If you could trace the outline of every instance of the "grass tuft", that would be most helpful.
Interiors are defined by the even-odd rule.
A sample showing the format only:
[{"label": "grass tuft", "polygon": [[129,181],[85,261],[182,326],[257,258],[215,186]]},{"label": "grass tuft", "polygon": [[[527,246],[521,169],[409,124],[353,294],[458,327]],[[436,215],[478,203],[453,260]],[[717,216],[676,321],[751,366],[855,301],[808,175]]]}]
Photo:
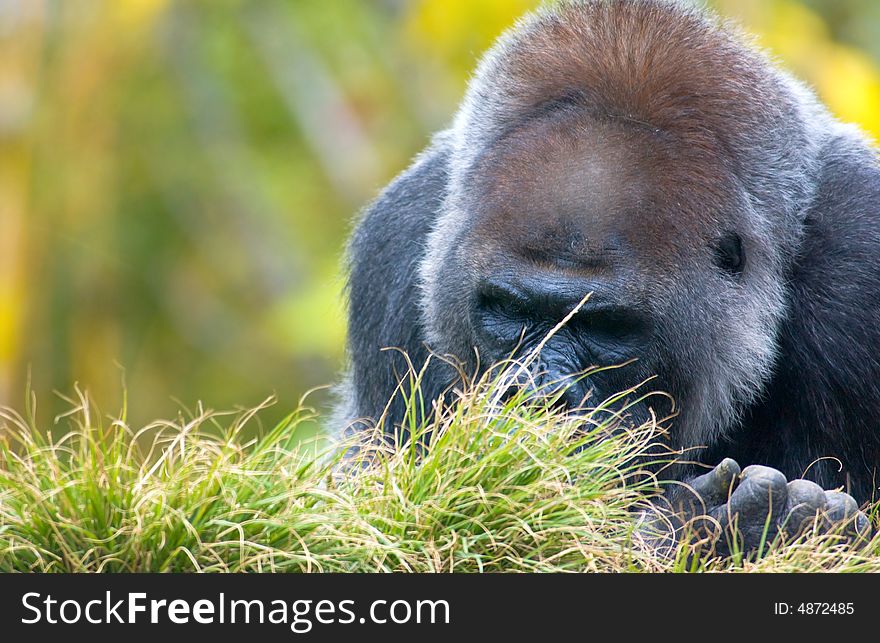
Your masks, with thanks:
[{"label": "grass tuft", "polygon": [[[243,437],[264,406],[231,415],[198,410],[195,414],[133,430],[122,417],[108,421],[95,410],[87,395],[78,393],[69,412],[52,431],[40,428],[32,401],[24,414],[0,409],[0,571],[87,572],[397,571],[416,572],[568,571],[880,571],[880,545],[876,539],[860,550],[842,545],[833,537],[811,535],[784,547],[775,542],[761,559],[736,558],[724,560],[688,556],[686,546],[669,556],[658,555],[643,543],[638,526],[659,486],[643,465],[657,458],[659,429],[655,423],[629,429],[613,409],[624,395],[588,411],[572,414],[520,394],[499,395],[498,383],[485,379],[447,406],[439,406],[431,425],[408,427],[414,439],[403,445],[388,444],[374,435],[330,447],[300,444],[295,427],[314,415],[303,408],[254,440]],[[57,439],[59,425],[70,429]],[[430,433],[432,447],[421,446]]]}]

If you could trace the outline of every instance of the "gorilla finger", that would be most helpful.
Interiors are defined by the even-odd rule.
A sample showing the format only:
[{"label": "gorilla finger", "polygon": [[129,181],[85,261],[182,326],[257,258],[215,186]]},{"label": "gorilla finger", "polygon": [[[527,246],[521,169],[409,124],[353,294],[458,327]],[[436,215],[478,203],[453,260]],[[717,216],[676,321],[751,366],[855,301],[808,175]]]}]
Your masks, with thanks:
[{"label": "gorilla finger", "polygon": [[728,501],[730,494],[741,471],[737,462],[730,458],[726,458],[711,471],[692,480],[688,485],[703,502],[706,508],[722,505]]},{"label": "gorilla finger", "polygon": [[742,528],[761,529],[768,520],[775,521],[783,515],[787,502],[787,480],[782,472],[769,467],[752,465],[742,471],[740,483],[731,496],[727,506],[720,509],[727,514],[718,516],[719,519],[726,519],[729,525],[735,522]]},{"label": "gorilla finger", "polygon": [[870,520],[864,512],[859,511],[853,523],[853,530],[858,540],[866,540],[870,539],[873,533],[873,528]]},{"label": "gorilla finger", "polygon": [[824,521],[824,515],[827,508],[827,500],[825,491],[817,484],[801,478],[787,483],[787,502],[784,529],[790,535],[796,536],[814,524],[818,516]]},{"label": "gorilla finger", "polygon": [[859,510],[856,501],[848,494],[836,491],[826,491],[826,497],[828,502],[827,517],[833,526],[842,527],[842,533],[850,538],[859,540],[869,538],[872,531],[871,523],[867,516]]},{"label": "gorilla finger", "polygon": [[825,491],[827,502],[827,515],[830,521],[834,524],[841,524],[852,518],[854,518],[858,512],[858,506],[855,500],[848,494],[836,491]]}]

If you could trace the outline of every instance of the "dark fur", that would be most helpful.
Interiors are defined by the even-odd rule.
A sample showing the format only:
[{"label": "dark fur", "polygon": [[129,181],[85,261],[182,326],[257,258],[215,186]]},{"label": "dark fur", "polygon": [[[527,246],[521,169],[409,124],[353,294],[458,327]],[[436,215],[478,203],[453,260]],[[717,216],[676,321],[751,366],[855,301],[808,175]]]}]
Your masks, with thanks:
[{"label": "dark fur", "polygon": [[[454,124],[367,209],[350,242],[350,370],[339,412],[341,423],[384,421],[389,432],[402,422],[402,395],[385,409],[408,365],[401,354],[379,350],[397,346],[420,368],[430,350],[458,357],[468,367],[503,357],[516,331],[511,316],[529,318],[526,348],[563,316],[564,307],[594,292],[583,312],[547,344],[540,364],[548,374],[564,377],[592,366],[638,358],[635,363],[574,387],[573,403],[591,390],[601,397],[656,374],[655,387],[671,393],[681,408],[669,434],[674,447],[706,446],[699,457],[709,463],[731,454],[743,463],[770,464],[792,478],[805,475],[826,487],[846,485],[860,501],[874,496],[880,455],[880,178],[876,153],[856,129],[836,122],[804,87],[775,68],[730,28],[672,2],[657,0],[571,2],[528,18],[500,40],[482,62]],[[452,371],[438,364],[426,373],[422,391],[430,401],[453,381]],[[725,268],[717,256],[731,238],[741,238],[746,264]],[[529,311],[512,313],[493,298],[499,292],[527,293]]]}]

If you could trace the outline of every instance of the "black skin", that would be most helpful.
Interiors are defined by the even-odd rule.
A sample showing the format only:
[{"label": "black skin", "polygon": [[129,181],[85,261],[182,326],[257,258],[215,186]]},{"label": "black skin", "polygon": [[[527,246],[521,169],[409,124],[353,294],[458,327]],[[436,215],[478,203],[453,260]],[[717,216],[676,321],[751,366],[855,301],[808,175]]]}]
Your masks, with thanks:
[{"label": "black skin", "polygon": [[[774,530],[783,525],[795,533],[821,511],[827,515],[826,527],[848,520],[850,534],[867,534],[872,530],[866,515],[859,511],[855,497],[864,502],[876,499],[877,423],[874,410],[880,407],[875,375],[876,349],[880,342],[876,304],[868,303],[880,293],[877,271],[864,265],[880,252],[877,234],[880,181],[873,163],[842,151],[828,158],[821,180],[820,199],[807,221],[809,233],[800,260],[791,270],[790,281],[796,304],[783,325],[779,339],[782,357],[762,399],[749,409],[738,431],[713,448],[706,456],[709,461],[720,457],[721,452],[742,462],[760,462],[770,466],[745,468],[741,476],[725,474],[728,467],[739,470],[734,460],[727,460],[691,484],[714,498],[708,513],[727,525],[727,516],[739,512],[747,550],[756,546],[767,510],[769,493],[775,496],[772,506],[781,520],[774,520]],[[805,480],[794,480],[786,486],[783,471],[795,476],[809,457],[816,458],[821,447],[842,455],[842,461],[827,459],[811,461],[812,477],[827,486],[840,486],[851,493],[827,491]],[[821,284],[848,284],[833,289],[833,297],[819,302],[807,293],[821,291]],[[718,504],[717,492],[729,487],[729,477],[735,488],[728,504]],[[818,330],[824,334],[822,343],[805,341]],[[834,435],[831,430],[845,427],[843,435]]]},{"label": "black skin", "polygon": [[[850,534],[867,534],[871,528],[851,494],[824,490],[847,482],[830,463],[820,462],[809,469],[815,482],[799,479],[825,447],[857,463],[877,456],[873,409],[880,409],[880,389],[865,386],[880,338],[877,311],[865,302],[880,294],[880,274],[862,269],[866,257],[880,257],[875,203],[880,202],[879,174],[861,156],[842,151],[830,161],[822,178],[824,200],[811,216],[809,238],[791,276],[793,290],[811,291],[817,283],[851,283],[852,287],[833,291],[838,299],[819,307],[808,297],[794,297],[791,312],[783,324],[779,340],[782,357],[765,393],[748,411],[739,427],[701,457],[706,464],[721,462],[708,473],[689,478],[666,498],[678,514],[679,526],[712,522],[719,552],[730,553],[732,525],[738,529],[738,547],[750,551],[782,530],[791,536],[814,524],[821,513],[820,530],[848,520]],[[418,369],[429,356],[422,319],[418,267],[424,252],[425,240],[440,210],[448,174],[449,148],[441,138],[412,168],[396,179],[368,209],[356,229],[350,245],[350,333],[351,381],[343,413],[350,418],[384,418],[388,434],[399,430],[405,407],[404,396],[392,394],[409,367],[404,352]],[[424,397],[430,401],[454,383],[453,371],[434,359],[422,380]],[[873,482],[868,475],[849,476],[850,490],[860,501],[869,500]],[[825,344],[807,341],[817,319],[830,331]],[[844,332],[835,337],[834,331],[842,326],[859,329],[860,341],[852,344]],[[827,427],[848,427],[845,437],[826,434]],[[738,462],[768,464],[740,469]],[[829,358],[817,366],[817,351]]]},{"label": "black skin", "polygon": [[[598,401],[653,377],[651,388],[668,393],[678,406],[666,436],[672,450],[687,449],[686,459],[662,471],[674,483],[662,500],[674,509],[673,527],[701,532],[717,527],[710,540],[725,554],[737,546],[749,552],[781,531],[793,536],[813,522],[822,530],[846,522],[849,535],[866,533],[870,525],[855,504],[874,500],[880,461],[880,167],[875,150],[858,134],[841,126],[761,56],[683,5],[663,0],[564,1],[520,24],[480,65],[455,123],[367,209],[350,242],[349,374],[337,418],[352,431],[380,421],[385,435],[405,438],[409,366],[422,373],[417,421],[430,415],[432,401],[457,382],[456,371],[429,353],[450,354],[472,375],[518,350],[528,354],[588,292],[593,293],[582,309],[546,341],[530,372],[539,395],[548,382],[568,382],[561,402],[576,409],[591,392]],[[669,413],[661,396],[629,407],[633,424]],[[570,378],[593,366],[620,366],[579,381]]]}]

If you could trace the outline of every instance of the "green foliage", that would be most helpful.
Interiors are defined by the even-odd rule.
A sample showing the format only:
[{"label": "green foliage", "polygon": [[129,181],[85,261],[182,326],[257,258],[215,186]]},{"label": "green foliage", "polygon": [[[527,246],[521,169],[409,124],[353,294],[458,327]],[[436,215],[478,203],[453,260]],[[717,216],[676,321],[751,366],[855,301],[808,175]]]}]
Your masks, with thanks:
[{"label": "green foliage", "polygon": [[[4,438],[0,443],[0,571],[94,572],[195,571],[224,572],[251,571],[308,572],[337,571],[470,572],[501,571],[880,571],[880,539],[859,550],[842,544],[833,536],[808,536],[792,544],[770,543],[763,558],[716,559],[691,555],[687,543],[670,555],[661,555],[643,543],[643,518],[656,512],[649,503],[659,486],[643,466],[658,459],[658,427],[652,424],[629,430],[619,419],[625,412],[624,394],[578,415],[557,410],[552,403],[502,396],[498,384],[486,380],[439,411],[438,420],[425,427],[409,426],[416,439],[404,445],[386,444],[370,436],[317,451],[299,440],[295,428],[311,416],[306,410],[295,413],[256,439],[243,438],[247,424],[256,420],[263,407],[230,416],[199,410],[189,418],[151,424],[135,432],[121,418],[105,423],[84,394],[78,396],[64,420],[71,430],[58,439],[38,428],[32,403],[23,416],[8,409],[1,411]],[[424,449],[419,438],[430,433],[433,446]]]},{"label": "green foliage", "polygon": [[74,427],[57,441],[35,428],[32,413],[22,417],[9,410],[3,411],[7,438],[0,449],[0,571],[477,571],[581,569],[636,565],[637,553],[628,551],[635,509],[645,496],[651,479],[639,479],[631,461],[649,445],[650,430],[611,435],[609,420],[574,438],[576,424],[562,419],[545,406],[527,406],[512,400],[490,413],[485,393],[454,406],[439,424],[421,430],[434,432],[437,446],[426,452],[414,446],[397,449],[363,447],[344,463],[339,450],[319,458],[296,441],[294,429],[308,414],[298,412],[258,439],[242,442],[242,430],[260,408],[234,417],[225,431],[217,432],[222,416],[201,411],[189,420],[157,422],[135,433],[120,419],[103,426],[84,395],[68,416]]}]

